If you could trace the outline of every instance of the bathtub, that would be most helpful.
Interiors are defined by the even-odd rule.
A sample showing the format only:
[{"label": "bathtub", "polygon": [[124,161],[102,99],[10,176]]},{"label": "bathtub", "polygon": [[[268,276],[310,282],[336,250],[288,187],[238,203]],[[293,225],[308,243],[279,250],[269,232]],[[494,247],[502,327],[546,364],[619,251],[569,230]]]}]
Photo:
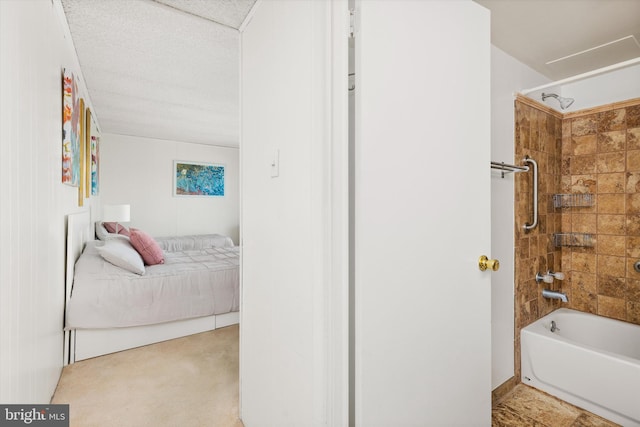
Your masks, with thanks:
[{"label": "bathtub", "polygon": [[[521,330],[521,354],[522,382],[626,427],[640,427],[640,326],[573,310],[561,308],[542,318]],[[557,329],[551,333],[552,320]]]}]

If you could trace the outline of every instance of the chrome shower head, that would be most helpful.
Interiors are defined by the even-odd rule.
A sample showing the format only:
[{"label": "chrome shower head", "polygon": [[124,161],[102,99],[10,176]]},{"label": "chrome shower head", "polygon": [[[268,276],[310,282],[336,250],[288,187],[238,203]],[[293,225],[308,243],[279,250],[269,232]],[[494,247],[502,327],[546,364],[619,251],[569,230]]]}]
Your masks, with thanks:
[{"label": "chrome shower head", "polygon": [[546,98],[551,97],[555,98],[559,101],[560,105],[560,108],[564,110],[574,103],[574,99],[572,98],[565,98],[552,93],[548,94],[542,93],[542,100],[544,101]]}]

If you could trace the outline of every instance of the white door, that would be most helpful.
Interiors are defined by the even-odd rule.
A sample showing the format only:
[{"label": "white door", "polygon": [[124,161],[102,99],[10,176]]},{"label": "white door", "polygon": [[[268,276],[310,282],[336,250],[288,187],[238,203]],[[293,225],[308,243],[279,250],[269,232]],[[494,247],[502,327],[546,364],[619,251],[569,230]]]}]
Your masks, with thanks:
[{"label": "white door", "polygon": [[490,254],[490,27],[488,11],[472,1],[361,1],[356,3],[356,134],[355,177],[355,417],[357,426],[397,426],[490,425],[491,390],[490,383],[490,293],[491,273],[478,269],[478,257]]}]

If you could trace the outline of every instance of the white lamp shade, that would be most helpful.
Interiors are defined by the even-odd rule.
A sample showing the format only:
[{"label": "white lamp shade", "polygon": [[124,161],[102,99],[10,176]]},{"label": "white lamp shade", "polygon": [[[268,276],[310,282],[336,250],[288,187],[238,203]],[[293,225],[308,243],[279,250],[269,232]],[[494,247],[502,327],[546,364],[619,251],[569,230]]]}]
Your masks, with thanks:
[{"label": "white lamp shade", "polygon": [[103,205],[103,221],[116,222],[130,222],[130,205],[126,204],[121,205]]}]

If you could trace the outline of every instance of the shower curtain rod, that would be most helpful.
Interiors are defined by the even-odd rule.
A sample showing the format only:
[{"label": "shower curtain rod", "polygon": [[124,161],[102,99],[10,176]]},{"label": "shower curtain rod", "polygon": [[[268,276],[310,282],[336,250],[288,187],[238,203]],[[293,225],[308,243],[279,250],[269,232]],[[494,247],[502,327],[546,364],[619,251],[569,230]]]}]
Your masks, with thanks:
[{"label": "shower curtain rod", "polygon": [[640,62],[640,57],[632,59],[608,66],[580,74],[533,88],[529,89],[525,89],[519,92],[522,95],[526,95],[533,92],[564,84],[570,83],[600,74],[626,67]]}]

